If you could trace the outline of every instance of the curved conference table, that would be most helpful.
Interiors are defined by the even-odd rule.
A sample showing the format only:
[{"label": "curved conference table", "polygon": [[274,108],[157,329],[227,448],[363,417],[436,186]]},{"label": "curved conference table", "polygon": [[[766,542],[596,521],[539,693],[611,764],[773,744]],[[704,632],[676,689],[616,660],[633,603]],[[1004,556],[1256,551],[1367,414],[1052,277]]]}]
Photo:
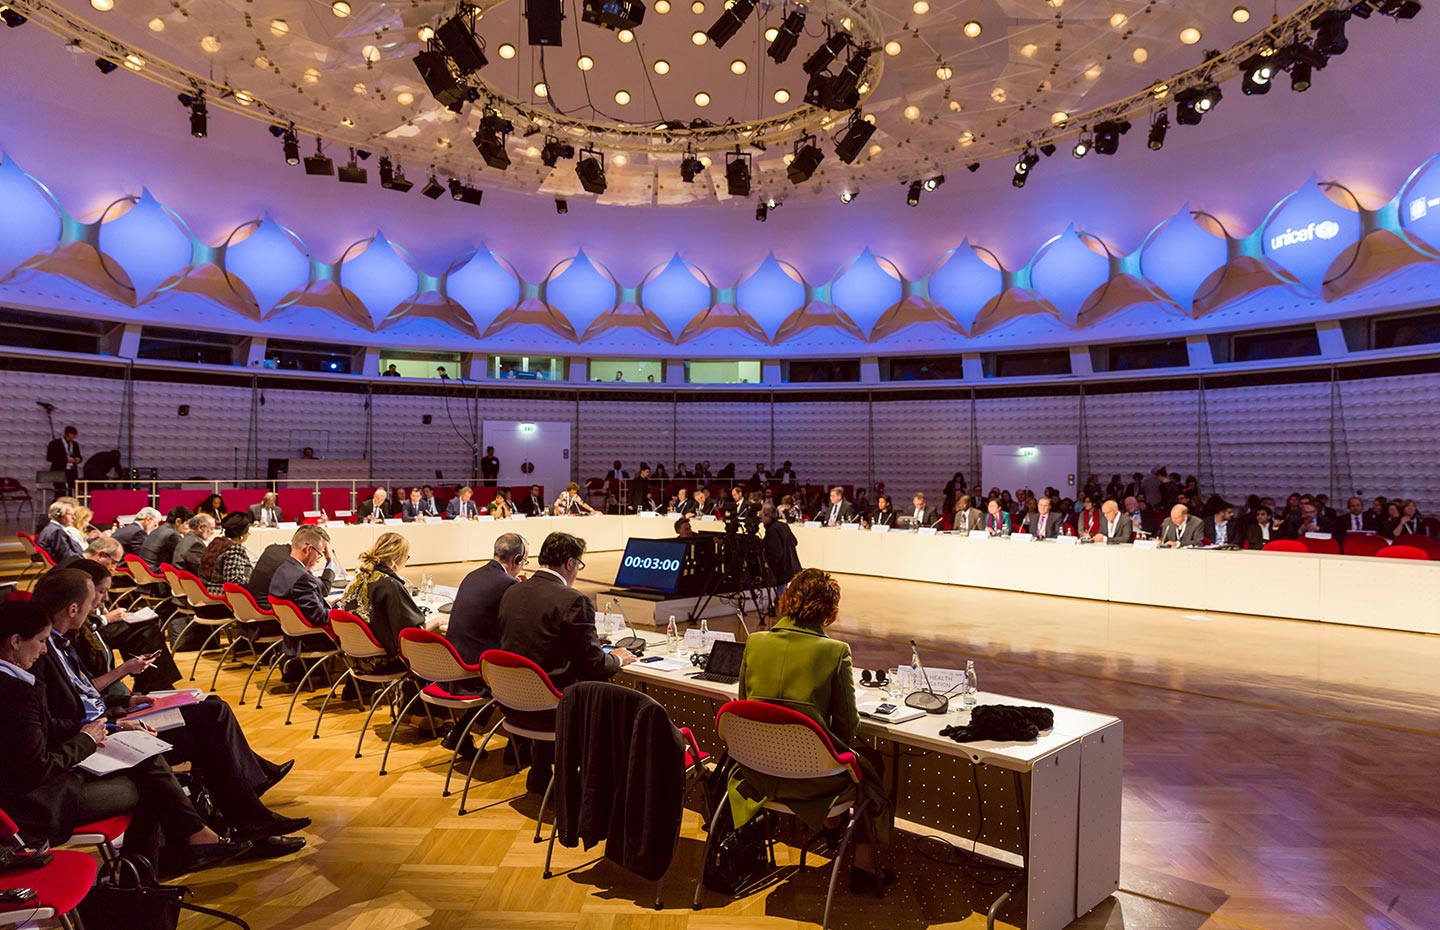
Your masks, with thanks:
[{"label": "curved conference table", "polygon": [[[1440,563],[1351,556],[1198,549],[1171,550],[1033,541],[1022,535],[997,539],[793,525],[802,564],[834,572],[1142,605],[1327,622],[1440,634]],[[548,532],[563,531],[585,538],[590,552],[621,551],[628,539],[673,537],[672,519],[664,517],[596,515],[584,517],[547,517],[518,520],[449,521],[385,525],[327,525],[335,552],[348,568],[383,530],[402,532],[411,541],[411,566],[489,559],[497,535],[520,532],[535,553]],[[269,543],[287,541],[292,529],[254,529],[246,545],[255,557]],[[700,522],[700,531],[720,531],[718,522]]]}]

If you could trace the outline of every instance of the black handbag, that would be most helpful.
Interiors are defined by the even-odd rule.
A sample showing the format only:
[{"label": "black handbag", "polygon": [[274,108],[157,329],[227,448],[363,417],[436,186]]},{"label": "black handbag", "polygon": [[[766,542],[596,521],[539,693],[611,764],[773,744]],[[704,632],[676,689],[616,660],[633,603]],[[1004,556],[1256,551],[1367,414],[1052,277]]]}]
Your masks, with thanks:
[{"label": "black handbag", "polygon": [[186,886],[159,884],[150,863],[143,857],[120,857],[101,865],[96,883],[77,908],[86,930],[176,930],[182,909],[199,913],[231,923],[245,930],[250,930],[249,925],[241,919],[225,912],[189,903],[184,899],[192,893]]},{"label": "black handbag", "polygon": [[734,827],[728,803],[720,815],[711,844],[709,856],[703,866],[702,880],[705,888],[734,897],[738,897],[761,885],[776,873],[776,867],[769,833],[768,812],[761,811],[739,828]]}]

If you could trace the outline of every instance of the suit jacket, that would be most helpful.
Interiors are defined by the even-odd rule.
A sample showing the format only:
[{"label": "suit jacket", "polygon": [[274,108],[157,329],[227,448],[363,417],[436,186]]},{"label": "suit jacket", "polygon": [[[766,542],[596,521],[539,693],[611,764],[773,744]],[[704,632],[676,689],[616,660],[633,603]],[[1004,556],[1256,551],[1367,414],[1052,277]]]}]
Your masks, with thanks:
[{"label": "suit jacket", "polygon": [[476,517],[479,513],[479,509],[473,498],[468,501],[462,502],[458,496],[450,500],[446,508],[446,515],[452,519],[458,519]]},{"label": "suit jacket", "polygon": [[132,522],[116,529],[112,534],[112,538],[121,543],[126,555],[133,555],[140,556],[147,535],[143,527],[137,522]]},{"label": "suit jacket", "polygon": [[777,520],[765,527],[762,543],[769,569],[777,586],[787,584],[802,568],[797,551],[798,543],[791,528],[783,522]]},{"label": "suit jacket", "polygon": [[1167,518],[1161,527],[1158,538],[1161,545],[1171,541],[1178,541],[1180,547],[1197,547],[1203,544],[1202,520],[1193,516],[1187,516],[1186,521],[1183,527],[1179,527],[1171,520]]},{"label": "suit jacket", "polygon": [[208,544],[208,540],[203,539],[196,533],[192,531],[181,538],[175,547],[172,564],[181,569],[199,575],[200,563]]},{"label": "suit jacket", "polygon": [[696,504],[694,500],[688,497],[682,501],[678,501],[674,510],[674,514],[678,516],[688,516],[694,513],[696,509]]},{"label": "suit jacket", "polygon": [[492,560],[468,573],[459,586],[450,614],[447,637],[465,661],[472,664],[478,662],[480,654],[487,650],[500,648],[500,606],[502,597],[517,581],[503,569],[498,562]]},{"label": "suit jacket", "polygon": [[163,523],[147,535],[141,548],[140,555],[153,571],[159,572],[161,563],[173,563],[175,549],[181,539],[181,535],[174,525],[167,522]]},{"label": "suit jacket", "polygon": [[427,500],[423,499],[418,502],[413,502],[407,499],[401,504],[401,516],[407,522],[413,522],[421,516],[439,518],[433,500]]},{"label": "suit jacket", "polygon": [[[818,518],[825,525],[836,525],[846,522],[854,515],[853,508],[849,501],[842,500],[838,506],[838,513],[836,509],[836,505],[828,500],[821,509]],[[832,513],[836,514],[832,520]]]},{"label": "suit jacket", "polygon": [[[56,438],[51,440],[47,447],[46,455],[50,471],[64,471],[73,476],[78,473],[78,465],[67,461],[71,455],[63,438]],[[77,441],[73,446],[73,457],[82,457]]]},{"label": "suit jacket", "polygon": [[893,509],[882,511],[877,510],[873,515],[872,520],[872,525],[881,525],[895,527],[899,514]]},{"label": "suit jacket", "polygon": [[75,728],[66,731],[50,716],[45,687],[38,680],[34,685],[0,673],[0,738],[7,750],[0,754],[0,806],[15,820],[27,841],[59,843],[67,839],[76,824],[80,787],[85,779],[72,767],[95,751],[96,743]]},{"label": "suit jacket", "polygon": [[715,501],[707,499],[703,504],[696,502],[696,508],[694,514],[700,516],[712,516],[716,514],[717,506]]},{"label": "suit jacket", "polygon": [[629,504],[638,511],[646,509],[647,501],[650,495],[651,479],[638,477],[629,482]]},{"label": "suit jacket", "polygon": [[[1157,522],[1153,511],[1142,508],[1138,513],[1140,520],[1140,528],[1152,535],[1156,534],[1158,530]],[[1122,511],[1122,516],[1133,521],[1132,515]]]},{"label": "suit jacket", "polygon": [[76,539],[58,522],[50,521],[41,530],[38,536],[37,542],[57,563],[73,556],[82,556],[85,550]]},{"label": "suit jacket", "polygon": [[252,524],[263,524],[272,526],[284,521],[283,511],[277,505],[267,508],[261,503],[255,503],[248,508],[247,512]]},{"label": "suit jacket", "polygon": [[1284,537],[1271,522],[1268,540],[1263,536],[1261,525],[1250,520],[1244,528],[1244,540],[1246,549],[1263,549],[1267,543]]},{"label": "suit jacket", "polygon": [[562,690],[576,681],[608,680],[620,669],[619,659],[602,651],[595,623],[595,607],[586,595],[568,586],[554,573],[542,570],[531,577],[510,587],[502,597],[499,611],[501,648],[529,658],[546,671],[555,687]]},{"label": "suit jacket", "polygon": [[492,456],[485,456],[480,461],[481,476],[486,479],[495,479],[498,475],[500,464],[498,457]]},{"label": "suit jacket", "polygon": [[[1053,539],[1059,535],[1061,526],[1064,521],[1060,514],[1053,512],[1046,515],[1046,524],[1042,538]],[[1026,533],[1040,537],[1040,514],[1037,512],[1026,516],[1023,525]]]},{"label": "suit jacket", "polygon": [[[362,523],[370,522],[372,515],[376,513],[373,498],[362,502],[357,509],[356,513],[357,521]],[[379,517],[387,520],[394,514],[388,499],[380,504]]]},{"label": "suit jacket", "polygon": [[[918,525],[923,526],[929,526],[935,523],[937,519],[937,513],[936,508],[930,505],[925,505],[921,511],[921,517]],[[914,517],[915,511],[913,507],[899,513],[904,516]]]},{"label": "suit jacket", "polygon": [[[289,600],[296,604],[302,616],[312,624],[323,626],[328,624],[329,606],[325,599],[331,582],[318,579],[290,554],[287,545],[284,560],[275,567],[267,588],[267,595]],[[262,555],[262,562],[269,553],[269,549]],[[260,572],[260,565],[256,566],[256,574]]]},{"label": "suit jacket", "polygon": [[1204,538],[1209,540],[1216,545],[1228,545],[1241,546],[1244,541],[1244,535],[1240,529],[1239,522],[1232,517],[1224,526],[1225,537],[1223,541],[1219,538],[1219,530],[1213,517],[1204,520],[1203,533]]},{"label": "suit jacket", "polygon": [[1133,543],[1134,537],[1133,523],[1128,514],[1122,512],[1117,514],[1113,534],[1108,522],[1102,513],[1100,521],[1100,532],[1106,534],[1106,545],[1129,544]]},{"label": "suit jacket", "polygon": [[956,532],[966,532],[985,528],[985,514],[977,508],[970,508],[962,513],[958,513],[952,516],[952,530]]},{"label": "suit jacket", "polygon": [[550,511],[542,498],[530,496],[522,504],[520,508],[521,512],[531,517],[546,516]]}]

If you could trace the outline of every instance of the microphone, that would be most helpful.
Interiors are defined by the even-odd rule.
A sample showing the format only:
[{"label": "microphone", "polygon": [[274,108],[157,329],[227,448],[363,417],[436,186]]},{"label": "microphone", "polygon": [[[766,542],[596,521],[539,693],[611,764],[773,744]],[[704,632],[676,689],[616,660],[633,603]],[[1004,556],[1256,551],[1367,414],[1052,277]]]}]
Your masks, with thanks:
[{"label": "microphone", "polygon": [[612,597],[607,605],[620,615],[625,622],[631,633],[630,637],[623,637],[614,643],[615,648],[623,648],[637,656],[642,655],[647,644],[643,638],[639,637],[633,625],[628,619],[616,599]]},{"label": "microphone", "polygon": [[928,680],[928,674],[919,659],[918,650],[915,640],[911,638],[912,656],[916,664],[920,668],[927,689],[914,691],[906,697],[905,702],[907,706],[925,711],[930,714],[944,714],[948,709],[949,698],[934,691]]},{"label": "microphone", "polygon": [[56,409],[55,405],[41,400],[37,400],[36,403],[48,412],[52,412]]}]

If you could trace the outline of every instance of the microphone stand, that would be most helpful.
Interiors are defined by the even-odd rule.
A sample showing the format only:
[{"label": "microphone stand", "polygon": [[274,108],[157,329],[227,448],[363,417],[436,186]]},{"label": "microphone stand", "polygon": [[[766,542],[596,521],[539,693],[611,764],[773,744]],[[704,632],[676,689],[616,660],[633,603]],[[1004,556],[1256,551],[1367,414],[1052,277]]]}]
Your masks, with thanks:
[{"label": "microphone stand", "polygon": [[637,656],[642,655],[647,644],[643,638],[639,637],[634,627],[615,598],[611,598],[607,605],[619,613],[631,632],[631,636],[623,637],[614,643],[615,648],[624,648]]},{"label": "microphone stand", "polygon": [[913,639],[911,639],[912,655],[921,672],[927,689],[914,691],[906,697],[905,702],[907,706],[935,715],[944,714],[948,709],[949,698],[945,695],[935,693],[928,679],[928,674],[920,661],[918,653],[918,647]]}]

